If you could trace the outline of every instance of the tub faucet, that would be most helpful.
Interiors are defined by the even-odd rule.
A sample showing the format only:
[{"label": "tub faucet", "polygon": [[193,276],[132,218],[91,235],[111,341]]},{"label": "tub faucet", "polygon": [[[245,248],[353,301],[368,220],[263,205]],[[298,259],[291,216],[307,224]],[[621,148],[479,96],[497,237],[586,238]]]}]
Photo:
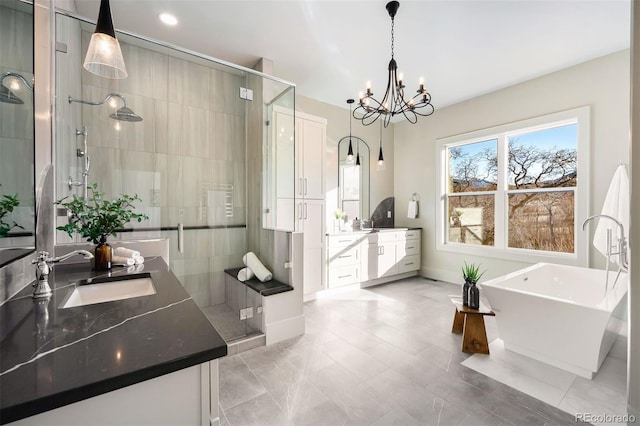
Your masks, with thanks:
[{"label": "tub faucet", "polygon": [[618,225],[619,229],[619,235],[617,238],[617,244],[613,244],[612,237],[612,233],[611,229],[607,229],[606,239],[607,243],[607,251],[606,255],[607,259],[606,272],[607,281],[605,284],[605,290],[608,285],[608,280],[609,260],[611,255],[618,255],[618,272],[613,285],[614,287],[622,271],[627,272],[629,267],[627,252],[627,241],[624,232],[624,225],[618,220],[610,215],[598,214],[587,218],[582,225],[582,229],[585,230],[587,223],[597,218],[603,218],[610,219]]},{"label": "tub faucet", "polygon": [[48,282],[48,277],[51,272],[54,263],[62,262],[77,254],[83,255],[85,259],[89,260],[93,258],[93,254],[85,250],[75,250],[67,254],[54,258],[50,257],[50,253],[44,251],[40,251],[37,257],[32,260],[32,264],[36,264],[36,281],[33,285],[35,288],[32,298],[37,299],[50,297],[52,294],[52,290]]}]

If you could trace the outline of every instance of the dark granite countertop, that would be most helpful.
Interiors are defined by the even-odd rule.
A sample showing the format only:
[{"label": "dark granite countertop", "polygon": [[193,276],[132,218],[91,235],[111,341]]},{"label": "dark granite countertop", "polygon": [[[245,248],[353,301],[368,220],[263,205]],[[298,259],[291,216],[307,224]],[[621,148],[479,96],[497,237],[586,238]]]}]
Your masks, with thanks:
[{"label": "dark granite countertop", "polygon": [[338,232],[330,232],[326,233],[327,236],[338,235],[359,234],[380,233],[396,231],[419,230],[423,229],[420,227],[395,227],[391,228],[376,228],[372,229],[350,230],[346,230]]},{"label": "dark granite countertop", "polygon": [[147,258],[143,265],[128,268],[113,268],[111,275],[150,273],[157,293],[153,295],[64,309],[59,308],[80,279],[105,275],[91,270],[89,263],[55,265],[49,280],[54,293],[48,302],[36,302],[30,297],[33,289],[29,286],[0,306],[0,424],[7,423],[218,358],[227,355],[227,345],[161,258]]}]

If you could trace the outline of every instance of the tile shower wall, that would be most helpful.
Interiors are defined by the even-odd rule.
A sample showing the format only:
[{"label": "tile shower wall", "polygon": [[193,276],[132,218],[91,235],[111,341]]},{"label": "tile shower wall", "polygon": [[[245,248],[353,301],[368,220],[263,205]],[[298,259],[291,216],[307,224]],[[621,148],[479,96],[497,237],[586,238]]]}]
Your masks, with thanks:
[{"label": "tile shower wall", "polygon": [[[19,204],[5,221],[14,221],[24,228],[25,232],[34,232],[34,218],[33,179],[17,179],[16,176],[34,176],[33,160],[34,156],[34,132],[32,92],[19,83],[18,87],[10,89],[25,102],[21,104],[0,103],[0,115],[2,119],[0,127],[0,158],[6,159],[10,158],[22,161],[5,161],[0,169],[0,196],[7,194],[18,194]],[[29,83],[33,78],[33,14],[0,5],[0,55],[3,59],[0,69],[0,74],[11,72],[22,74]],[[0,239],[0,248],[7,247],[33,246],[33,236],[4,238]],[[5,79],[3,84],[10,88],[10,79]],[[29,172],[24,170],[26,164],[31,164]],[[12,231],[23,231],[17,228]]]},{"label": "tile shower wall", "polygon": [[[73,81],[58,73],[57,107],[69,118],[64,133],[58,132],[56,144],[58,197],[79,192],[77,187],[71,193],[65,185],[69,175],[80,180],[83,160],[76,158],[75,150],[81,146],[82,138],[74,135],[75,130],[86,126],[88,133],[88,153],[91,158],[90,183],[96,182],[109,199],[123,193],[137,193],[143,200],[139,209],[151,218],[137,226],[143,226],[145,230],[118,235],[120,239],[169,238],[171,268],[201,307],[224,303],[223,269],[242,265],[242,256],[246,251],[245,136],[245,101],[238,99],[239,87],[246,85],[244,76],[213,68],[208,64],[168,56],[160,47],[153,51],[120,40],[129,78],[122,80],[104,79],[82,70],[79,93],[73,93]],[[143,122],[122,122],[108,118],[113,109],[109,104],[94,106],[66,102],[68,95],[92,101],[102,100],[110,93],[117,93],[126,98],[129,107],[143,118]],[[178,251],[176,230],[172,230],[179,224],[200,229],[184,230],[184,248]],[[81,69],[81,54],[71,51],[72,41],[66,54],[73,61],[75,69]],[[83,31],[77,49],[85,52],[91,33]],[[70,240],[59,232],[56,241]],[[65,93],[60,90],[66,85],[72,93]],[[121,100],[115,99],[117,108],[122,106]],[[66,218],[58,217],[59,223]]]}]

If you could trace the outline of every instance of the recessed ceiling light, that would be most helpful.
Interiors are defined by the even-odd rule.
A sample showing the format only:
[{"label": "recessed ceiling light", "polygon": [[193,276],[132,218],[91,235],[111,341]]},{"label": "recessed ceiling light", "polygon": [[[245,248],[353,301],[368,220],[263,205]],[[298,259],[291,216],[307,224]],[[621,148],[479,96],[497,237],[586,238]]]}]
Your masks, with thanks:
[{"label": "recessed ceiling light", "polygon": [[159,14],[159,19],[165,24],[171,26],[176,26],[178,22],[177,18],[173,15],[168,13],[163,13]]}]

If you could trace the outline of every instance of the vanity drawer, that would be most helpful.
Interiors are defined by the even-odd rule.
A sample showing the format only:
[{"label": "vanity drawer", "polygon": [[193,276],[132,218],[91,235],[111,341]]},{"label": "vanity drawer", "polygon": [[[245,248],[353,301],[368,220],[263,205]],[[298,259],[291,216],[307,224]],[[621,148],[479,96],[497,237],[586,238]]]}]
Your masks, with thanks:
[{"label": "vanity drawer", "polygon": [[419,255],[421,252],[421,241],[418,239],[414,240],[400,241],[398,243],[397,254],[399,259],[406,256],[415,255]]},{"label": "vanity drawer", "polygon": [[398,268],[398,273],[402,273],[406,272],[415,271],[420,269],[420,255],[413,255],[409,256],[406,256],[399,261]]},{"label": "vanity drawer", "polygon": [[360,265],[349,265],[347,266],[337,267],[329,269],[328,280],[328,288],[334,288],[356,283],[360,282]]},{"label": "vanity drawer", "polygon": [[409,230],[405,231],[402,231],[404,232],[400,235],[400,239],[405,238],[403,239],[410,240],[420,239],[421,230]]},{"label": "vanity drawer", "polygon": [[348,265],[356,264],[360,264],[361,255],[360,253],[361,249],[360,244],[352,247],[348,246],[344,247],[330,247],[328,251],[328,262],[330,268]]},{"label": "vanity drawer", "polygon": [[347,234],[345,235],[332,235],[328,236],[328,245],[330,248],[335,247],[341,247],[359,244],[362,239],[367,238],[361,234]]},{"label": "vanity drawer", "polygon": [[391,242],[396,241],[399,235],[398,231],[390,231],[384,230],[386,231],[381,231],[368,234],[367,238],[368,244],[374,244],[386,242]]}]

